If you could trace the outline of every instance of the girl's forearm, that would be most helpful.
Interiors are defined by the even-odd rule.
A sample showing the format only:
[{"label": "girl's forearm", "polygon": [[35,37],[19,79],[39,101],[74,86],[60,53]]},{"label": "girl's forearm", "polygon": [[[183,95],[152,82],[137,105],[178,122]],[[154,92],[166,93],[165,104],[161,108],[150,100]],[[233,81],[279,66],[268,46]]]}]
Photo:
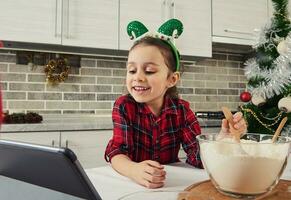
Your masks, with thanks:
[{"label": "girl's forearm", "polygon": [[119,154],[115,156],[111,159],[111,164],[114,169],[119,173],[127,177],[132,178],[133,175],[132,174],[134,166],[136,163],[132,161],[129,157],[123,154]]}]

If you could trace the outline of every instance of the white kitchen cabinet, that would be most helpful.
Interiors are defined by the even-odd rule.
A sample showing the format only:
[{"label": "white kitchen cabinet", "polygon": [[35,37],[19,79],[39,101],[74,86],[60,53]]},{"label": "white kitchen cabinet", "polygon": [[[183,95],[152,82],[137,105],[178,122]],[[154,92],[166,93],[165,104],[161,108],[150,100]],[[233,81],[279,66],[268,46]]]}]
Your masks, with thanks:
[{"label": "white kitchen cabinet", "polygon": [[61,38],[59,34],[61,27],[61,18],[60,14],[62,3],[61,5],[61,0],[47,0],[43,1],[35,0],[8,0],[10,1],[1,0],[0,25],[1,29],[0,34],[0,40],[43,43],[57,44],[61,44]]},{"label": "white kitchen cabinet", "polygon": [[190,1],[184,0],[150,0],[146,1],[122,0],[120,3],[120,49],[125,50],[129,50],[133,43],[129,38],[126,31],[127,25],[130,21],[135,20],[141,21],[150,31],[157,31],[160,26],[166,21],[171,18],[176,18],[182,20],[184,27],[184,31],[180,37],[176,41],[177,48],[179,49],[181,55],[198,56],[203,56],[210,57],[212,49],[211,48],[211,0],[194,0]]},{"label": "white kitchen cabinet", "polygon": [[79,0],[63,0],[63,15],[62,44],[65,45],[72,46],[91,47],[95,48],[118,49],[118,0],[85,0],[87,1]]},{"label": "white kitchen cabinet", "polygon": [[11,0],[7,1],[1,0],[0,25],[1,29],[0,34],[0,40],[55,44],[60,44],[70,46],[77,46],[98,48],[117,49],[118,47],[118,0],[88,0],[84,1],[80,0],[45,0],[47,1],[32,0],[28,1],[24,0]]},{"label": "white kitchen cabinet", "polygon": [[151,31],[156,31],[159,27],[165,20],[165,9],[166,3],[165,5],[165,0],[150,0],[146,1],[126,0],[121,0],[120,3],[120,15],[119,19],[120,23],[120,43],[119,48],[123,50],[129,50],[133,43],[133,41],[129,39],[129,37],[127,33],[127,27],[128,23],[134,20],[137,20],[141,22]]},{"label": "white kitchen cabinet", "polygon": [[237,0],[212,0],[212,31],[213,41],[216,42],[229,43],[250,45],[254,44],[255,38],[262,26],[264,26],[268,20],[268,0],[243,0],[245,1]]},{"label": "white kitchen cabinet", "polygon": [[61,138],[62,142],[61,143],[62,147],[67,147],[74,151],[77,156],[77,157],[81,164],[84,168],[92,168],[100,166],[106,165],[106,161],[104,159],[104,153],[108,142],[112,136],[112,130],[105,130],[103,131],[96,130],[92,131],[79,131],[61,132]]},{"label": "white kitchen cabinet", "polygon": [[60,141],[60,132],[56,131],[57,132],[17,132],[15,133],[11,132],[5,133],[0,133],[0,138],[6,140],[10,140],[15,141],[28,143],[35,144],[43,145],[48,146],[59,147]]},{"label": "white kitchen cabinet", "polygon": [[179,50],[182,55],[196,56],[207,57],[212,57],[211,22],[211,0],[172,0],[171,5],[173,10],[174,16],[182,21],[184,26],[184,30],[180,38],[176,40],[176,44]]}]

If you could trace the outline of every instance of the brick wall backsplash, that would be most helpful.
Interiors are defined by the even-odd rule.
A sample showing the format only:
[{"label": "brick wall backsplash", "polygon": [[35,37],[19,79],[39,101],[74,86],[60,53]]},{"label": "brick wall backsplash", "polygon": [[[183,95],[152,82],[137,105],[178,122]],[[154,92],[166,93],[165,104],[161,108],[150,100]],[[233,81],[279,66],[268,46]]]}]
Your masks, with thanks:
[{"label": "brick wall backsplash", "polygon": [[[44,72],[44,66],[33,66],[16,64],[16,54],[14,51],[0,50],[0,67],[1,83],[4,109],[10,113],[17,112],[37,112],[41,114],[111,114],[111,109],[115,99],[125,92],[125,64],[126,58],[104,57],[81,57],[81,68],[71,68],[68,79],[64,82],[56,86],[48,85],[46,79]],[[213,52],[213,57],[196,61],[183,61],[183,71],[182,78],[178,85],[180,96],[190,102],[191,106],[194,111],[219,111],[222,105],[227,106],[234,110],[241,104],[239,96],[246,86],[246,79],[244,75],[243,64],[245,60],[243,54],[233,54],[221,52]]]}]

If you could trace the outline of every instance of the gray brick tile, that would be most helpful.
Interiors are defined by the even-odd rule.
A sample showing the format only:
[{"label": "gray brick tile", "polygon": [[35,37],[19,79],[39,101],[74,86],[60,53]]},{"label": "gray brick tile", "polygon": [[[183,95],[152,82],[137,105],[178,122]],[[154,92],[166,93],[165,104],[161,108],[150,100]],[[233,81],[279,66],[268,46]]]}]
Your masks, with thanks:
[{"label": "gray brick tile", "polygon": [[99,76],[112,76],[112,69],[108,69],[92,68],[81,68],[81,75]]},{"label": "gray brick tile", "polygon": [[80,103],[79,102],[75,102],[69,101],[68,102],[64,101],[47,101],[46,104],[46,109],[73,109],[71,110],[76,109],[77,111],[80,107]]},{"label": "gray brick tile", "polygon": [[82,58],[81,61],[81,68],[84,67],[96,67],[96,61],[97,60],[93,59]]},{"label": "gray brick tile", "polygon": [[60,93],[46,93],[44,92],[40,93],[28,92],[28,100],[62,100],[62,94]]},{"label": "gray brick tile", "polygon": [[97,60],[97,67],[104,68],[118,68],[125,69],[126,66],[126,62],[124,61],[109,61],[101,60]]},{"label": "gray brick tile", "polygon": [[1,64],[0,62],[0,72],[8,72],[8,64]]},{"label": "gray brick tile", "polygon": [[114,101],[120,96],[122,95],[120,94],[97,94],[97,101]]},{"label": "gray brick tile", "polygon": [[11,82],[10,84],[9,82],[9,90],[13,90],[28,91],[44,91],[45,89],[45,84],[29,83],[15,83]]},{"label": "gray brick tile", "polygon": [[112,86],[110,85],[82,85],[81,88],[81,92],[92,92],[96,93],[103,92],[111,92],[112,90]]},{"label": "gray brick tile", "polygon": [[221,95],[238,95],[238,90],[234,89],[218,89],[218,94]]},{"label": "gray brick tile", "polygon": [[72,93],[64,93],[64,100],[82,101],[91,101],[96,99],[95,94],[89,93],[82,93],[78,94]]},{"label": "gray brick tile", "polygon": [[15,92],[3,91],[3,99],[9,100],[12,99],[26,99],[26,92]]},{"label": "gray brick tile", "polygon": [[26,74],[12,73],[2,73],[0,74],[1,78],[1,81],[8,81],[21,82],[25,82],[26,80]]}]

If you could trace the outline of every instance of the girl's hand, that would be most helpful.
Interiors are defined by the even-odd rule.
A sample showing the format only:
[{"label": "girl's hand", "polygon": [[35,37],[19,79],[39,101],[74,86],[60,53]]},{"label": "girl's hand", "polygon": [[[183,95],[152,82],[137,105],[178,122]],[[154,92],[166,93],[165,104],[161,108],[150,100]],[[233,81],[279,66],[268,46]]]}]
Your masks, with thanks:
[{"label": "girl's hand", "polygon": [[243,114],[240,112],[238,112],[233,115],[233,122],[234,122],[233,126],[225,119],[222,120],[221,130],[219,134],[220,137],[226,137],[232,135],[236,135],[234,134],[240,133],[240,135],[242,135],[247,132],[247,124],[244,118],[243,119]]},{"label": "girl's hand", "polygon": [[163,187],[166,176],[166,172],[161,164],[155,161],[150,160],[146,160],[139,163],[135,163],[135,165],[131,173],[131,178],[136,182],[148,188],[158,188]]}]

